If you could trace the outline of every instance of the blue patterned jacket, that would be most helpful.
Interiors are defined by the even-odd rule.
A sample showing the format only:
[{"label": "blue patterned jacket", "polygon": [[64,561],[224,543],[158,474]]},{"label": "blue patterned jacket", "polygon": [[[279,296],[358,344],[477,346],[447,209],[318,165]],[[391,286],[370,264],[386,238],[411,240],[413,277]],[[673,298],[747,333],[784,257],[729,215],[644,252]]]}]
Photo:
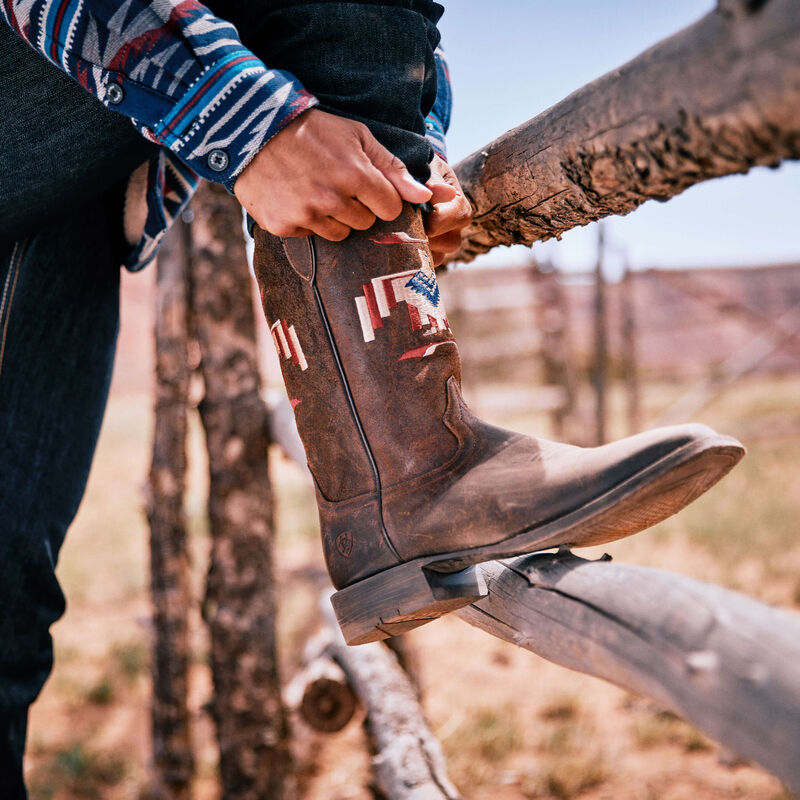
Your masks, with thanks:
[{"label": "blue patterned jacket", "polygon": [[[149,165],[147,197],[148,213],[143,236],[126,260],[128,269],[140,269],[154,257],[166,229],[192,195],[202,177],[223,184],[229,189],[255,154],[279,130],[318,102],[289,71],[271,70],[241,43],[236,28],[195,0],[0,0],[0,17],[41,54],[72,77],[108,107],[126,115],[143,136],[163,147]],[[442,50],[436,51],[440,86],[435,105],[425,124],[434,149],[444,157],[444,137],[450,118],[450,86]]]}]

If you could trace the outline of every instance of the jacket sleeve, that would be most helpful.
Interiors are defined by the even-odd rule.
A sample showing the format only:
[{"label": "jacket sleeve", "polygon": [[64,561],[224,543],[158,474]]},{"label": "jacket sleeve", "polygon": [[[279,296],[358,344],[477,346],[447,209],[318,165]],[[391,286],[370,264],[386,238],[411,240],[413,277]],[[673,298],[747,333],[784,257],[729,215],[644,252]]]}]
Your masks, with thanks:
[{"label": "jacket sleeve", "polygon": [[447,161],[445,137],[450,125],[452,106],[452,92],[448,67],[444,52],[441,47],[437,47],[435,55],[437,70],[437,93],[434,105],[425,120],[426,130],[426,136],[437,154]]},{"label": "jacket sleeve", "polygon": [[205,6],[194,0],[0,0],[0,16],[37,51],[72,77],[108,107],[127,115],[146,138],[167,148],[196,174],[232,188],[236,178],[267,140],[317,101],[290,72],[269,69],[250,51],[244,47],[234,26],[212,14]]}]

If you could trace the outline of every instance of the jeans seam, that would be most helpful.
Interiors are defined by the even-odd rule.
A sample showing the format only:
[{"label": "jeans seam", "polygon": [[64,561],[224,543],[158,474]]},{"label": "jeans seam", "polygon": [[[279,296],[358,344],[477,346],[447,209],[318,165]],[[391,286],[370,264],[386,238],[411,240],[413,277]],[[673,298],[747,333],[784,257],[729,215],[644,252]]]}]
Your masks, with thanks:
[{"label": "jeans seam", "polygon": [[10,260],[8,273],[3,288],[2,299],[0,299],[0,322],[2,322],[2,333],[0,337],[0,375],[2,375],[5,349],[9,322],[21,264],[28,244],[27,238],[15,243]]}]

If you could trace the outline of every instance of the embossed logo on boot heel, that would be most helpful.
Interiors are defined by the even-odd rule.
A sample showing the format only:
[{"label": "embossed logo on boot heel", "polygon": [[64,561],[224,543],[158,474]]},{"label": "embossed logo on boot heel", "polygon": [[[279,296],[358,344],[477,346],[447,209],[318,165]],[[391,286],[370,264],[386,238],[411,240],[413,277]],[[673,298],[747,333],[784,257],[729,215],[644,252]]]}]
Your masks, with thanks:
[{"label": "embossed logo on boot heel", "polygon": [[345,558],[349,558],[352,554],[354,542],[352,533],[348,531],[344,531],[337,536],[335,540],[335,545],[339,553]]}]

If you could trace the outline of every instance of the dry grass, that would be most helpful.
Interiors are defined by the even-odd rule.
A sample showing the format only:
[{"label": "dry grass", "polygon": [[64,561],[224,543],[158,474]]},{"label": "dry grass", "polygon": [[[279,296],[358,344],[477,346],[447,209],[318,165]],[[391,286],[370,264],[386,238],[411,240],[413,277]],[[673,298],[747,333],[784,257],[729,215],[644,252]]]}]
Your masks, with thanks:
[{"label": "dry grass", "polygon": [[528,798],[555,798],[555,800],[570,800],[584,794],[589,790],[602,786],[606,781],[609,775],[608,769],[600,754],[587,754],[558,759],[552,762],[541,774],[524,779],[520,787],[523,795]]},{"label": "dry grass", "polygon": [[695,728],[670,712],[666,711],[659,711],[634,721],[631,727],[633,737],[638,746],[645,749],[665,745],[676,745],[688,753],[704,751],[712,749],[712,744]]},{"label": "dry grass", "polygon": [[466,709],[464,719],[455,731],[444,743],[444,749],[455,781],[460,785],[481,785],[497,771],[502,769],[507,758],[522,748],[524,740],[516,708],[511,702],[501,707],[481,707]]},{"label": "dry grass", "polygon": [[575,719],[580,714],[580,708],[579,701],[573,695],[563,695],[552,700],[540,710],[539,715],[540,718],[547,721],[567,721]]}]

